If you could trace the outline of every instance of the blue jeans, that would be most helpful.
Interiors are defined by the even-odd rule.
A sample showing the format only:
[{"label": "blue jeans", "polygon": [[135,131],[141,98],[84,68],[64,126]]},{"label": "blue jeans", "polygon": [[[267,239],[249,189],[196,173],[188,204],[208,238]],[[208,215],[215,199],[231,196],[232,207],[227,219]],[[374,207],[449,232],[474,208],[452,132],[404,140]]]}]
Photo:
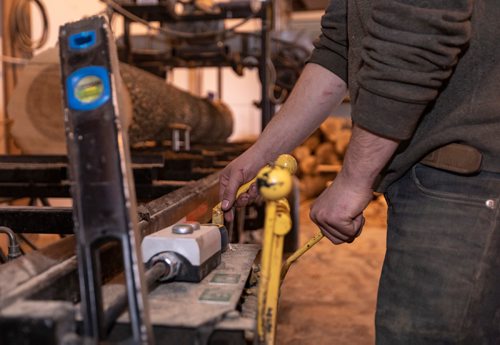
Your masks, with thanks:
[{"label": "blue jeans", "polygon": [[499,345],[500,339],[500,174],[484,172],[474,176],[462,176],[417,164],[402,178],[388,188],[386,195],[389,207],[388,218],[387,250],[380,281],[376,319],[376,344],[381,345],[415,345],[424,344]]}]

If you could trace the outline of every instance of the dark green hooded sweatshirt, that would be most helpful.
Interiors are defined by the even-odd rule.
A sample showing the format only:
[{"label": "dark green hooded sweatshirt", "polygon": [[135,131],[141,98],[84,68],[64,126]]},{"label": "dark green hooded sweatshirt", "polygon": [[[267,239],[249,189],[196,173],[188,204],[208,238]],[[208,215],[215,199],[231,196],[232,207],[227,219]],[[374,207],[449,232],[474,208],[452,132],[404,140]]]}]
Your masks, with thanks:
[{"label": "dark green hooded sweatshirt", "polygon": [[426,155],[435,149],[450,143],[462,143],[475,147],[483,154],[482,170],[500,173],[500,0],[332,0],[322,19],[322,33],[317,41],[310,61],[328,69],[347,82],[350,90],[353,122],[374,133],[402,141],[398,151],[386,168],[378,190],[383,191]]}]

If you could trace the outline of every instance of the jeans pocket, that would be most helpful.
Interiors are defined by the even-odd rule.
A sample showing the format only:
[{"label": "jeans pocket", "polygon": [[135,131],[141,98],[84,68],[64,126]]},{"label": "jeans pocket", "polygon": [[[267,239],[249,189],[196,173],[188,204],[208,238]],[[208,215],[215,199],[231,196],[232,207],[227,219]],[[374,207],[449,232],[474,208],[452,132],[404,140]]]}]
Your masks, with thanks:
[{"label": "jeans pocket", "polygon": [[[424,194],[429,197],[446,201],[457,202],[466,204],[481,205],[486,205],[486,202],[491,196],[486,185],[478,183],[477,179],[448,172],[425,166],[421,164],[417,164],[412,169],[411,174],[411,178],[417,189]],[[492,199],[492,203],[490,203],[489,208],[498,204],[497,199]]]},{"label": "jeans pocket", "polygon": [[[485,258],[485,251],[495,228],[498,209],[498,202],[494,198],[494,208],[484,203],[493,195],[500,195],[497,181],[496,188],[492,188],[495,184],[489,175],[470,177],[460,176],[420,165],[417,165],[389,191],[392,208],[389,212],[387,243],[387,253],[380,283],[379,300],[379,308],[377,312],[377,327],[393,337],[401,339],[400,344],[419,343],[417,339],[427,339],[428,343],[453,344],[458,344],[463,335],[461,331],[467,318],[473,294],[477,293],[479,274]],[[411,343],[406,339],[415,339]]]}]

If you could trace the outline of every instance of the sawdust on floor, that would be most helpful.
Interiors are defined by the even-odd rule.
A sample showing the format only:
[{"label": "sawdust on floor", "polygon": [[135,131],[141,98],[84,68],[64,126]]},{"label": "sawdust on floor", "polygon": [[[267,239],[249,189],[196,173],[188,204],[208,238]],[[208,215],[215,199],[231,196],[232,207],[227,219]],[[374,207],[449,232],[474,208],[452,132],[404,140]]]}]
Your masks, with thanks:
[{"label": "sawdust on floor", "polygon": [[[371,204],[365,212],[366,224],[362,234],[354,243],[335,246],[325,239],[298,261],[290,270],[283,285],[280,299],[277,341],[277,345],[369,345],[374,344],[374,318],[378,281],[385,251],[386,228],[386,205],[382,197]],[[300,243],[304,243],[318,230],[309,218],[310,200],[300,205]]]}]

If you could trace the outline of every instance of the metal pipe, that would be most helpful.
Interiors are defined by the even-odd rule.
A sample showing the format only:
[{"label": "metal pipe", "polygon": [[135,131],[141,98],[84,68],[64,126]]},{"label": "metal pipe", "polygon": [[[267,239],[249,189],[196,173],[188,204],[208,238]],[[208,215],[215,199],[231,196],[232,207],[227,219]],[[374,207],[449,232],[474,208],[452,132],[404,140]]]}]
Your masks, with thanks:
[{"label": "metal pipe", "polygon": [[259,65],[262,86],[261,89],[261,100],[262,120],[261,127],[263,131],[274,114],[274,106],[271,102],[270,92],[274,92],[270,87],[270,71],[268,67],[268,63],[271,59],[271,32],[273,29],[273,23],[272,19],[273,15],[273,0],[265,0],[261,2],[263,7],[261,14],[261,55]]},{"label": "metal pipe", "polygon": [[223,68],[219,67],[217,69],[217,99],[220,100],[222,99],[223,87],[223,78],[222,69]]},{"label": "metal pipe", "polygon": [[186,151],[190,151],[191,149],[190,139],[190,135],[191,129],[189,128],[187,128],[184,133],[184,150]]},{"label": "metal pipe", "polygon": [[8,252],[8,259],[11,260],[16,258],[22,255],[17,239],[13,230],[7,227],[1,226],[0,227],[0,233],[4,233],[5,234],[9,237]]},{"label": "metal pipe", "polygon": [[[118,292],[116,296],[113,297],[113,302],[106,308],[104,312],[105,316],[106,328],[109,331],[114,324],[117,319],[124,311],[127,307],[128,303],[127,291],[123,285],[123,289]],[[145,280],[148,291],[151,291],[155,283],[159,281],[164,275],[168,275],[170,271],[166,264],[162,261],[157,261],[154,265],[145,272]],[[106,296],[103,297],[106,299]]]}]

